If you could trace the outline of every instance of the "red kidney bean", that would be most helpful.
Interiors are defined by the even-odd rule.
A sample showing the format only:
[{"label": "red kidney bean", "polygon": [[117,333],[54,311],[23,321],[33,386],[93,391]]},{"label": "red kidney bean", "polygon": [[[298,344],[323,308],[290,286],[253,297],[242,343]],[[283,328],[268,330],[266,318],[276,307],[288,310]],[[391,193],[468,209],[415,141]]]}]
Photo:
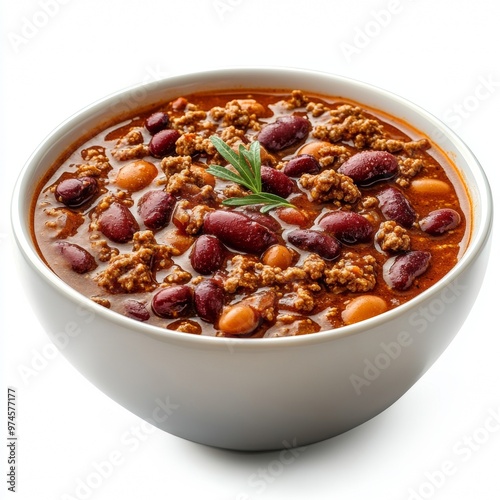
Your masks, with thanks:
[{"label": "red kidney bean", "polygon": [[435,236],[440,235],[456,227],[460,224],[461,220],[460,214],[455,210],[448,208],[444,208],[433,211],[419,221],[419,225],[422,231]]},{"label": "red kidney bean", "polygon": [[216,210],[208,214],[204,220],[203,230],[205,234],[211,234],[218,237],[224,244],[237,250],[243,252],[255,254],[260,254],[270,246],[279,242],[277,236],[270,230],[266,227],[254,221],[242,213],[225,210]]},{"label": "red kidney bean", "polygon": [[267,214],[262,213],[259,211],[248,208],[242,211],[242,213],[251,219],[260,224],[266,227],[272,231],[276,233],[281,231],[282,227],[279,221],[278,221],[273,217]]},{"label": "red kidney bean", "polygon": [[332,260],[336,258],[340,255],[341,247],[340,243],[333,237],[325,233],[307,229],[298,229],[288,233],[288,241],[300,249],[316,253],[321,257],[328,260]]},{"label": "red kidney bean", "polygon": [[111,240],[118,243],[123,243],[129,241],[133,236],[135,232],[139,230],[138,224],[134,217],[128,208],[120,203],[116,202],[112,202],[110,206],[99,215],[99,228],[104,235]]},{"label": "red kidney bean", "polygon": [[190,261],[193,268],[200,274],[207,275],[212,273],[219,269],[223,262],[226,251],[225,247],[216,236],[203,234],[197,238],[193,246],[190,256]]},{"label": "red kidney bean", "polygon": [[282,172],[273,168],[266,166],[262,166],[261,171],[262,187],[263,191],[277,195],[286,198],[293,192],[295,185],[293,181],[286,175]]},{"label": "red kidney bean", "polygon": [[123,302],[124,311],[126,315],[130,317],[139,321],[146,321],[150,318],[150,314],[146,307],[143,303],[133,299],[128,299]]},{"label": "red kidney bean", "polygon": [[273,152],[282,150],[297,143],[307,136],[310,128],[310,123],[306,118],[296,115],[292,115],[279,118],[275,121],[264,126],[258,135],[258,141],[269,151]]},{"label": "red kidney bean", "polygon": [[379,201],[381,212],[387,220],[393,220],[405,228],[410,228],[417,219],[417,215],[413,208],[402,192],[393,187],[386,187],[376,195]]},{"label": "red kidney bean", "polygon": [[324,230],[332,234],[341,241],[348,244],[353,244],[370,241],[373,233],[373,227],[367,219],[358,213],[347,211],[340,211],[331,212],[324,216],[319,222],[319,226]]},{"label": "red kidney bean", "polygon": [[151,155],[155,157],[160,158],[167,156],[175,152],[175,143],[180,138],[180,134],[177,130],[171,129],[166,129],[160,131],[153,135],[151,139],[149,144],[149,148]]},{"label": "red kidney bean", "polygon": [[307,154],[301,154],[289,160],[288,162],[282,170],[285,175],[292,177],[299,177],[305,173],[311,174],[315,174],[320,173],[321,167],[317,159],[311,155]]},{"label": "red kidney bean", "polygon": [[193,299],[193,291],[188,285],[175,285],[167,288],[160,289],[153,297],[151,305],[154,313],[158,316],[164,318],[170,318],[187,317],[192,313]]},{"label": "red kidney bean", "polygon": [[417,277],[423,274],[429,267],[431,256],[430,252],[420,251],[411,251],[388,260],[384,266],[383,275],[386,282],[390,287],[396,290],[403,291],[409,288]]},{"label": "red kidney bean", "polygon": [[155,134],[161,130],[165,129],[169,123],[169,118],[167,113],[161,112],[156,112],[151,115],[146,119],[145,126],[148,131],[152,134]]},{"label": "red kidney bean", "polygon": [[196,313],[202,320],[212,324],[216,322],[222,311],[224,303],[224,290],[212,280],[207,280],[202,282],[195,288],[194,295],[194,302]]},{"label": "red kidney bean", "polygon": [[57,186],[55,190],[55,196],[58,201],[71,208],[75,208],[80,206],[90,200],[97,191],[98,185],[95,178],[86,176],[87,177],[75,178],[70,178],[62,180]]},{"label": "red kidney bean", "polygon": [[362,187],[371,185],[376,182],[393,178],[399,171],[399,166],[396,157],[390,153],[383,151],[364,151],[354,155],[339,167],[338,172],[352,178],[354,183]]},{"label": "red kidney bean", "polygon": [[174,196],[162,190],[153,190],[145,193],[138,201],[138,213],[147,228],[154,230],[160,229],[169,223],[176,201]]},{"label": "red kidney bean", "polygon": [[75,273],[82,274],[93,270],[98,266],[93,256],[86,250],[78,245],[63,241],[56,242],[57,250],[64,259],[71,267]]}]

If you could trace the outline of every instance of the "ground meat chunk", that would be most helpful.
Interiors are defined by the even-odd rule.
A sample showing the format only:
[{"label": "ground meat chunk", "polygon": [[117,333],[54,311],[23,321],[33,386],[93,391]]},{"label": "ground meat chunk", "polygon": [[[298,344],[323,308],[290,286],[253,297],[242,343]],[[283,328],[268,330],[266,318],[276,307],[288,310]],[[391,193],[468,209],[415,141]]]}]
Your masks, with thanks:
[{"label": "ground meat chunk", "polygon": [[81,213],[76,212],[64,207],[58,207],[54,208],[48,208],[44,210],[45,214],[54,219],[45,221],[45,226],[56,231],[55,238],[60,239],[64,239],[77,233],[79,227],[84,223],[85,219]]},{"label": "ground meat chunk", "polygon": [[317,158],[322,168],[326,167],[331,166],[335,164],[339,165],[345,162],[350,156],[348,149],[345,146],[334,144],[325,146],[318,149],[317,154]]},{"label": "ground meat chunk", "polygon": [[309,101],[308,97],[304,95],[304,93],[300,90],[293,90],[289,98],[279,103],[286,109],[291,110],[304,107]]},{"label": "ground meat chunk", "polygon": [[293,302],[293,306],[295,310],[300,311],[309,312],[313,310],[315,305],[314,297],[311,291],[299,285],[294,287],[296,296]]},{"label": "ground meat chunk", "polygon": [[355,146],[360,149],[369,146],[371,141],[376,137],[383,137],[383,132],[382,125],[377,120],[367,117],[360,107],[344,104],[335,109],[330,111],[331,118],[325,124],[321,124],[315,127],[312,133],[313,136],[321,140],[328,140],[335,143],[341,141],[347,142],[352,141]]},{"label": "ground meat chunk", "polygon": [[324,275],[324,280],[332,292],[339,293],[347,290],[351,292],[366,292],[372,290],[376,283],[375,267],[376,263],[375,258],[370,255],[361,256],[348,252],[342,259],[337,262],[330,268],[325,270]]},{"label": "ground meat chunk", "polygon": [[156,286],[152,272],[150,267],[154,252],[148,248],[143,248],[136,252],[119,254],[111,258],[106,269],[97,275],[96,280],[98,285],[105,289],[108,293],[132,293],[152,291]]},{"label": "ground meat chunk", "polygon": [[353,182],[351,178],[345,175],[337,173],[334,169],[328,169],[317,175],[304,174],[300,177],[299,182],[304,188],[309,190],[312,200],[321,202],[334,201],[342,201],[348,203],[352,203],[356,201],[360,198],[361,194],[359,190]]},{"label": "ground meat chunk", "polygon": [[177,204],[174,217],[177,222],[181,224],[185,232],[190,235],[195,235],[199,233],[203,225],[206,214],[214,210],[206,205],[197,205],[192,208],[189,207],[189,202],[182,200]]},{"label": "ground meat chunk", "polygon": [[388,251],[397,252],[410,250],[410,238],[406,229],[400,226],[394,221],[386,221],[381,223],[378,231],[375,236],[375,240],[383,251]]},{"label": "ground meat chunk", "polygon": [[231,260],[230,268],[228,274],[224,279],[223,286],[225,291],[231,293],[235,293],[238,288],[244,288],[253,291],[257,290],[260,285],[260,276],[256,273],[256,268],[258,264],[258,260],[254,257],[249,255],[236,255]]},{"label": "ground meat chunk", "polygon": [[184,156],[168,156],[163,158],[160,163],[160,166],[165,174],[167,181],[171,175],[181,172],[182,170],[189,169],[192,163],[191,156],[186,155]]},{"label": "ground meat chunk", "polygon": [[214,196],[213,187],[205,184],[205,178],[194,171],[189,169],[185,169],[180,172],[173,174],[168,180],[165,191],[174,195],[184,197],[192,197],[197,194],[199,200],[208,200],[213,199]]},{"label": "ground meat chunk", "polygon": [[424,161],[420,158],[398,158],[398,161],[400,170],[400,174],[396,180],[396,183],[402,187],[408,187],[410,183],[410,179],[417,175],[421,170],[424,166]]},{"label": "ground meat chunk", "polygon": [[222,126],[226,127],[231,126],[241,130],[246,130],[250,128],[257,131],[260,130],[261,126],[257,120],[257,116],[252,108],[243,104],[240,100],[232,100],[226,103],[225,107],[215,107],[210,110],[210,115],[217,121],[221,121]]},{"label": "ground meat chunk", "polygon": [[171,270],[171,272],[167,275],[163,281],[166,283],[177,284],[183,284],[187,283],[191,280],[192,276],[189,272],[184,270],[180,266],[174,265]]},{"label": "ground meat chunk", "polygon": [[92,176],[97,177],[107,173],[112,167],[109,162],[109,160],[105,153],[105,149],[101,146],[93,146],[82,150],[81,155],[83,159],[86,163],[78,165],[76,172],[76,177]]},{"label": "ground meat chunk", "polygon": [[149,149],[148,145],[143,144],[144,140],[139,127],[133,127],[129,132],[118,140],[111,152],[112,156],[116,159],[121,161],[125,161],[133,159],[141,158],[149,154]]},{"label": "ground meat chunk", "polygon": [[180,131],[189,132],[195,132],[200,129],[205,129],[204,122],[208,114],[204,111],[196,108],[196,106],[189,104],[186,108],[195,108],[184,112],[186,113],[182,115],[177,117],[170,117],[171,127]]},{"label": "ground meat chunk", "polygon": [[176,152],[178,155],[182,155],[186,156],[190,155],[194,155],[198,153],[207,153],[211,155],[215,153],[215,149],[208,137],[194,133],[184,133],[176,142]]},{"label": "ground meat chunk", "polygon": [[320,116],[329,109],[329,108],[322,103],[318,102],[319,103],[313,102],[309,102],[306,107],[306,110],[311,113],[313,117],[318,117]]},{"label": "ground meat chunk", "polygon": [[302,265],[303,270],[311,280],[319,280],[322,276],[326,268],[326,262],[320,257],[316,254],[313,253],[307,256]]}]

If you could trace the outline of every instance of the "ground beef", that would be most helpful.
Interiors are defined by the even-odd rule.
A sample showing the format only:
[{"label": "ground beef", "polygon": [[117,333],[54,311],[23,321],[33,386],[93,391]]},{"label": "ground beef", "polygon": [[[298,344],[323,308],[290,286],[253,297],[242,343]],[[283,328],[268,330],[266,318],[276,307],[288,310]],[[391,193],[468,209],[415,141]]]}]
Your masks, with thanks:
[{"label": "ground beef", "polygon": [[82,150],[81,155],[83,159],[86,163],[78,165],[75,175],[78,177],[90,176],[97,177],[105,175],[112,167],[109,162],[109,160],[105,153],[105,149],[101,146],[93,146]]},{"label": "ground beef", "polygon": [[424,166],[424,161],[420,158],[398,158],[398,161],[400,170],[400,174],[396,180],[397,183],[402,187],[407,187],[410,185],[411,179],[419,173]]},{"label": "ground beef", "polygon": [[320,164],[323,168],[334,165],[340,165],[343,163],[351,156],[348,149],[345,146],[334,144],[319,148],[316,154],[316,156]]},{"label": "ground beef", "polygon": [[55,208],[48,208],[44,210],[46,215],[53,219],[45,221],[45,227],[49,228],[55,231],[54,237],[58,239],[63,239],[75,235],[79,227],[84,223],[85,219],[81,213],[76,213],[64,207],[59,207]]},{"label": "ground beef", "polygon": [[400,226],[394,221],[386,221],[381,223],[378,231],[375,236],[375,240],[383,251],[401,252],[410,250],[410,245],[411,243],[410,238],[406,229]]},{"label": "ground beef", "polygon": [[330,109],[324,104],[323,103],[309,102],[306,107],[306,110],[314,117],[318,117],[320,116]]},{"label": "ground beef", "polygon": [[205,136],[190,132],[182,135],[176,142],[176,153],[179,155],[183,155],[185,156],[200,153],[214,154],[215,149],[210,140]]},{"label": "ground beef", "polygon": [[288,110],[292,110],[298,108],[302,108],[306,106],[309,101],[308,97],[304,95],[304,93],[300,90],[293,90],[289,98],[280,102],[283,107]]},{"label": "ground beef", "polygon": [[304,174],[300,177],[299,182],[304,188],[309,190],[312,200],[320,202],[335,201],[342,201],[348,203],[352,203],[356,201],[360,198],[361,194],[359,190],[353,182],[351,178],[345,175],[337,173],[334,169],[323,170],[319,175]]},{"label": "ground beef", "polygon": [[[181,116],[175,117],[170,118],[172,128],[179,130],[181,132],[195,132],[206,127],[204,123],[205,118],[206,120],[207,114],[205,111],[198,109],[193,109],[188,111]],[[189,105],[186,107],[194,107],[193,105]]]},{"label": "ground beef", "polygon": [[325,281],[332,292],[339,293],[347,290],[351,292],[366,292],[371,290],[375,287],[376,281],[375,268],[376,262],[374,257],[370,255],[358,256],[352,252],[348,252],[337,262],[330,268],[324,271]]},{"label": "ground beef", "polygon": [[168,156],[163,158],[160,163],[161,168],[165,174],[167,181],[173,173],[178,173],[185,169],[189,169],[192,163],[192,158],[188,155],[183,156]]},{"label": "ground beef", "polygon": [[244,131],[250,128],[257,131],[260,130],[261,126],[254,111],[251,106],[247,106],[239,100],[232,100],[226,103],[225,107],[214,107],[210,110],[210,114],[215,121],[220,121],[223,127],[227,127],[231,126]]},{"label": "ground beef", "polygon": [[206,214],[214,210],[206,205],[197,205],[192,208],[189,207],[189,203],[182,199],[177,205],[175,212],[175,218],[178,223],[181,224],[185,232],[189,235],[195,235],[199,233],[203,225],[203,222]]},{"label": "ground beef", "polygon": [[175,265],[171,267],[171,272],[167,275],[163,281],[166,283],[175,284],[183,284],[187,283],[191,280],[192,276],[188,271],[186,271],[179,266]]},{"label": "ground beef", "polygon": [[112,156],[117,160],[124,161],[141,158],[149,154],[149,146],[142,143],[144,142],[143,136],[139,128],[134,127],[125,135],[118,140],[111,152]]}]

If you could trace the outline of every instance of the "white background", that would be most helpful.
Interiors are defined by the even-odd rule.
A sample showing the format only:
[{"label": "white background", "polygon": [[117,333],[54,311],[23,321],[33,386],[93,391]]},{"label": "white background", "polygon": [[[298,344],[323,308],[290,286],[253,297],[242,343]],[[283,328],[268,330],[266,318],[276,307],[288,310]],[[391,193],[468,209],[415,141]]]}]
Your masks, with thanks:
[{"label": "white background", "polygon": [[[20,2],[2,1],[1,24],[2,75],[1,84],[0,212],[2,368],[0,435],[0,497],[35,500],[200,498],[207,499],[342,499],[400,500],[424,498],[459,500],[500,498],[500,425],[485,427],[496,414],[500,422],[500,396],[498,310],[498,234],[494,234],[493,248],[488,275],[471,315],[445,354],[401,400],[375,419],[343,435],[300,450],[292,463],[281,464],[279,453],[236,453],[201,446],[141,425],[141,421],[94,388],[55,350],[37,321],[16,278],[8,214],[11,189],[24,162],[47,134],[67,117],[101,97],[134,84],[191,71],[234,66],[293,66],[335,73],[369,82],[412,100],[451,126],[471,148],[482,164],[496,194],[500,177],[499,125],[500,107],[500,4],[495,0],[379,0],[375,1],[329,0],[182,0],[172,1],[134,0],[29,0]],[[16,496],[6,490],[6,385],[18,388],[18,475]]]}]

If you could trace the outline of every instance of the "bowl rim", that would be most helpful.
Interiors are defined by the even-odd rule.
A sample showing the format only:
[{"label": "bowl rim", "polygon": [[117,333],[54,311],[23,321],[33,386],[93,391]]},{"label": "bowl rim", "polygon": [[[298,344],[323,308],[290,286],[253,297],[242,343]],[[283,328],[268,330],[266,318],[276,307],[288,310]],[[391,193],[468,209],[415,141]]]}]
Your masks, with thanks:
[{"label": "bowl rim", "polygon": [[[11,226],[17,247],[30,267],[47,283],[73,302],[112,323],[131,331],[165,342],[207,348],[227,348],[229,344],[239,349],[285,348],[316,344],[361,334],[406,314],[408,310],[416,308],[430,297],[438,293],[449,285],[476,260],[488,240],[492,228],[493,216],[493,200],[490,186],[484,170],[470,149],[456,133],[442,121],[413,102],[394,93],[363,81],[331,73],[293,67],[235,67],[197,71],[170,76],[144,84],[137,84],[114,92],[86,106],[69,117],[48,134],[28,158],[17,178],[11,199]],[[269,78],[272,74],[283,77],[285,84],[287,75],[312,79],[316,78],[327,79],[384,97],[419,115],[447,138],[466,160],[481,193],[481,219],[472,221],[471,239],[457,264],[439,281],[409,301],[382,314],[354,324],[301,336],[266,338],[230,338],[188,334],[137,321],[95,303],[62,280],[46,265],[36,250],[27,225],[27,216],[23,223],[22,194],[26,189],[26,179],[55,140],[80,120],[97,113],[103,106],[140,90],[147,92],[157,87],[178,86],[202,80],[219,81],[224,78],[241,79],[250,74],[254,77],[258,75]],[[472,212],[477,209],[471,204]]]}]

